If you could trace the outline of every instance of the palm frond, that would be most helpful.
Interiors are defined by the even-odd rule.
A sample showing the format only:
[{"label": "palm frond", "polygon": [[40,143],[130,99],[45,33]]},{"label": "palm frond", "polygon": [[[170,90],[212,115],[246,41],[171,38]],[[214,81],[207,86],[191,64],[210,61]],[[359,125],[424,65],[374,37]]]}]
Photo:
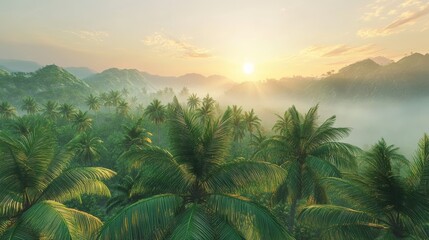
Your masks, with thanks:
[{"label": "palm frond", "polygon": [[208,199],[208,203],[214,212],[225,218],[229,222],[233,223],[237,226],[243,223],[243,217],[249,221],[253,229],[257,231],[260,239],[293,239],[283,227],[267,209],[257,204],[246,199],[224,194],[213,194]]},{"label": "palm frond", "polygon": [[126,161],[132,166],[140,169],[140,174],[132,188],[139,189],[147,188],[156,192],[157,189],[162,191],[157,193],[171,193],[182,192],[190,186],[193,180],[192,176],[188,172],[186,165],[179,165],[173,157],[171,153],[159,147],[150,146],[140,149],[135,149],[134,151],[130,151],[121,158],[126,158]]},{"label": "palm frond", "polygon": [[312,155],[317,156],[329,162],[341,170],[356,170],[357,166],[356,158],[361,155],[362,155],[363,151],[359,148],[351,144],[340,142],[333,141],[329,142],[326,142],[322,144],[314,150],[309,153]]},{"label": "palm frond", "polygon": [[425,133],[421,140],[419,141],[418,148],[414,156],[414,162],[410,169],[410,173],[408,177],[412,184],[414,186],[418,188],[425,193],[429,193],[429,136]]},{"label": "palm frond", "polygon": [[102,224],[100,220],[88,214],[76,210],[70,209],[59,203],[54,201],[43,201],[34,205],[22,214],[20,221],[25,225],[37,232],[44,237],[48,239],[84,239],[88,236],[95,233]]},{"label": "palm frond", "polygon": [[231,193],[265,191],[265,192],[274,191],[277,186],[285,180],[286,172],[281,168],[274,164],[262,162],[244,161],[239,162],[234,162],[225,164],[211,174],[206,181],[206,183],[211,192],[216,193],[216,192]]},{"label": "palm frond", "polygon": [[111,219],[104,224],[99,236],[100,239],[150,239],[157,229],[166,227],[171,222],[174,217],[176,212],[182,204],[183,200],[179,196],[171,194],[165,194],[161,195],[157,195],[149,198],[143,199],[126,207],[123,209]]},{"label": "palm frond", "polygon": [[72,168],[65,171],[58,177],[51,182],[45,190],[42,195],[42,199],[50,199],[55,200],[60,202],[69,200],[74,199],[79,197],[83,194],[90,194],[102,196],[110,197],[110,192],[107,186],[100,180],[106,180],[111,178],[117,174],[109,169],[98,167],[75,167],[77,168]]},{"label": "palm frond", "polygon": [[339,170],[333,165],[327,161],[325,161],[322,159],[316,156],[308,156],[305,160],[308,167],[319,177],[341,177],[341,174]]},{"label": "palm frond", "polygon": [[182,214],[178,216],[178,223],[175,227],[171,235],[170,234],[170,239],[175,240],[209,240],[214,239],[215,232],[212,228],[209,217],[198,204],[193,204],[187,208]]},{"label": "palm frond", "polygon": [[213,224],[214,226],[215,235],[215,239],[222,240],[242,240],[246,239],[236,228],[229,223],[228,224],[227,220],[218,216],[214,216]]},{"label": "palm frond", "polygon": [[[365,212],[356,210],[349,208],[337,206],[329,205],[313,205],[303,209],[298,217],[301,223],[324,230],[328,235],[333,234],[333,235],[338,234],[338,228],[349,227],[356,227],[363,231],[371,231],[371,229],[387,229],[388,227],[380,223],[374,218],[370,216]],[[368,235],[369,233],[362,232],[361,235]],[[359,233],[354,233],[354,235],[359,235]],[[328,233],[332,231],[336,233]]]}]

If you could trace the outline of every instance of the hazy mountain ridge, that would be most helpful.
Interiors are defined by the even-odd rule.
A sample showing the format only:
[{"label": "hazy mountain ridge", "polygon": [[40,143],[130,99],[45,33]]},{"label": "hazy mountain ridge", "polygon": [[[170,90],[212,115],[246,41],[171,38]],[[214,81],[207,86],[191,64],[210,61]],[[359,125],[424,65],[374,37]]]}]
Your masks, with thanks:
[{"label": "hazy mountain ridge", "polygon": [[100,93],[111,90],[129,89],[137,93],[144,90],[141,89],[147,85],[145,78],[142,73],[135,69],[125,69],[111,68],[100,72],[102,73],[97,73],[83,80],[95,91]]},{"label": "hazy mountain ridge", "polygon": [[[83,80],[81,80],[64,68],[53,65],[49,65],[32,72],[11,72],[0,67],[0,92],[3,100],[11,97],[31,95],[51,99],[59,98],[63,92],[71,98],[84,97],[91,91],[98,93],[113,90],[127,89],[131,94],[137,95],[143,92],[154,92],[169,87],[175,89],[177,94],[183,87],[187,87],[190,91],[203,94],[217,92],[232,99],[241,97],[254,100],[266,97],[286,97],[298,100],[313,100],[318,101],[329,100],[351,100],[379,98],[390,98],[395,99],[412,98],[426,96],[429,89],[429,54],[424,54],[415,53],[400,60],[386,65],[381,65],[370,59],[363,60],[342,68],[338,72],[321,79],[309,77],[293,77],[276,80],[271,79],[259,82],[246,82],[238,84],[224,76],[217,75],[205,76],[195,73],[191,73],[180,76],[164,76],[156,75],[134,69],[125,69],[111,68],[99,73],[93,74]],[[35,64],[29,61],[9,60],[13,63],[20,63],[24,62],[29,66],[35,66]],[[90,74],[91,70],[87,68],[72,68],[72,70],[81,71]]]},{"label": "hazy mountain ridge", "polygon": [[[259,95],[265,96],[282,97],[292,97],[304,99],[311,99],[317,101],[330,100],[351,100],[379,98],[391,98],[396,99],[422,97],[427,95],[429,88],[429,54],[423,55],[424,54],[415,53],[396,62],[383,66],[370,59],[363,60],[342,68],[336,73],[322,79],[298,77],[290,78],[285,78],[278,80],[271,80],[255,83],[243,83],[229,90],[225,96],[233,96],[254,97],[252,91],[259,91]],[[253,85],[253,89],[249,89],[249,85]]]},{"label": "hazy mountain ridge", "polygon": [[85,67],[65,67],[64,69],[75,76],[80,79],[84,79],[89,77],[97,73],[97,72],[89,68]]},{"label": "hazy mountain ridge", "polygon": [[6,70],[9,72],[33,72],[41,68],[43,66],[36,62],[32,61],[23,60],[9,59],[0,59],[0,69]]},{"label": "hazy mountain ridge", "polygon": [[98,92],[102,92],[112,90],[128,89],[131,93],[137,93],[145,91],[155,92],[164,88],[169,87],[177,90],[178,91],[184,87],[188,88],[192,91],[219,91],[223,92],[232,87],[235,83],[231,80],[223,76],[217,75],[213,75],[206,77],[200,74],[195,73],[191,73],[176,77],[177,76],[164,76],[156,75],[134,69],[123,69],[111,68],[99,73],[95,74],[83,80],[89,85]]},{"label": "hazy mountain ridge", "polygon": [[74,102],[79,98],[85,97],[90,91],[90,87],[84,82],[78,79],[66,70],[55,65],[48,65],[32,73],[25,73],[21,72],[4,75],[0,75],[0,89],[2,100],[11,99],[16,99],[18,95],[22,98],[26,96],[32,96],[44,102],[48,100],[61,100],[63,101],[68,100]]}]

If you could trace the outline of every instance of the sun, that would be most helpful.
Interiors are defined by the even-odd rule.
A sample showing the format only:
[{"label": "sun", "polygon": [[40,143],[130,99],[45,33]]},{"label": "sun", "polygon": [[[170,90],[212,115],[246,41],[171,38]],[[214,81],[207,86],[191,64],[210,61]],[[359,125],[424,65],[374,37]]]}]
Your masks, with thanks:
[{"label": "sun", "polygon": [[245,62],[247,63],[244,63],[242,69],[244,74],[249,75],[253,73],[254,71],[254,64],[249,62]]}]

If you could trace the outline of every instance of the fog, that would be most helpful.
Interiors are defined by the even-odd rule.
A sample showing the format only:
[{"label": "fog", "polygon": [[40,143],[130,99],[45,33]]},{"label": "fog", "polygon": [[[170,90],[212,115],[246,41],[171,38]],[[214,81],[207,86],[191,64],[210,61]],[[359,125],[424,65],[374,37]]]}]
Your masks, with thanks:
[{"label": "fog", "polygon": [[310,107],[319,104],[319,123],[333,115],[337,117],[335,127],[349,127],[352,129],[351,133],[344,141],[354,144],[364,149],[367,149],[383,137],[388,143],[400,148],[400,152],[410,158],[412,157],[417,147],[418,142],[425,132],[429,133],[429,110],[427,107],[429,103],[429,98],[414,99],[407,101],[400,101],[380,99],[376,99],[357,101],[340,100],[336,102],[332,101],[325,101],[279,98],[278,98],[267,96],[259,99],[227,98],[221,99],[222,104],[232,104],[243,106],[244,110],[249,110],[253,108],[261,119],[265,130],[270,131],[273,125],[278,118],[275,114],[283,115],[284,111],[293,105],[297,107],[298,111],[302,113],[306,113]]}]

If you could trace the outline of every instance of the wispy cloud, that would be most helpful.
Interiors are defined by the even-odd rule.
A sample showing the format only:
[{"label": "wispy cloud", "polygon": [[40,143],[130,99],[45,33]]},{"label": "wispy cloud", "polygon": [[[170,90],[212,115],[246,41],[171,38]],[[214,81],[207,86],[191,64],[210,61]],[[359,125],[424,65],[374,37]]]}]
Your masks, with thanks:
[{"label": "wispy cloud", "polygon": [[372,44],[365,45],[359,46],[353,46],[342,44],[337,45],[316,45],[308,47],[301,51],[300,55],[303,56],[321,57],[325,58],[336,57],[350,57],[359,56],[357,57],[365,56],[367,57],[371,55],[381,51],[376,45]]},{"label": "wispy cloud", "polygon": [[173,55],[184,58],[206,58],[213,57],[209,50],[195,46],[185,40],[181,40],[166,36],[161,33],[157,32],[147,37],[142,41],[145,45],[154,47],[162,51],[167,51],[172,52]]},{"label": "wispy cloud", "polygon": [[384,0],[378,0],[369,5],[370,11],[366,12],[363,17],[364,21],[379,20],[377,21],[389,19],[389,23],[383,27],[373,28],[366,28],[360,29],[357,33],[357,35],[363,38],[367,38],[379,36],[386,36],[406,30],[406,26],[410,26],[422,20],[425,16],[429,15],[429,3],[418,0],[394,0],[390,1]]},{"label": "wispy cloud", "polygon": [[109,35],[107,32],[101,31],[92,31],[84,30],[80,30],[78,31],[64,31],[66,32],[74,35],[81,39],[93,41],[101,42],[105,40]]}]

